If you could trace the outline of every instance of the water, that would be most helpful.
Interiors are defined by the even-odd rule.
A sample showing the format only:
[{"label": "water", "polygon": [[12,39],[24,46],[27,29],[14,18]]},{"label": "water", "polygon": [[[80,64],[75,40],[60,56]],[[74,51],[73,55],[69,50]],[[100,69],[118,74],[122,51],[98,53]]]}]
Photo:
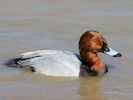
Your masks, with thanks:
[{"label": "water", "polygon": [[[133,1],[131,0],[94,0],[30,0],[0,0],[0,96],[1,100],[22,100],[27,99],[38,100],[120,100],[133,100],[133,78],[132,69],[133,71],[132,63],[133,57],[132,53],[133,49],[132,45],[133,37],[132,31],[133,19],[132,21],[133,15]],[[9,59],[16,56],[20,53],[37,50],[46,49],[57,49],[66,50],[74,52],[78,52],[78,41],[82,33],[88,30],[93,30],[100,31],[108,41],[109,45],[115,49],[123,54],[123,58],[112,58],[106,55],[100,54],[102,60],[108,65],[112,66],[109,71],[105,76],[101,77],[72,78],[66,78],[50,77],[42,75],[37,75],[25,70],[14,68],[9,68],[3,64]]]}]

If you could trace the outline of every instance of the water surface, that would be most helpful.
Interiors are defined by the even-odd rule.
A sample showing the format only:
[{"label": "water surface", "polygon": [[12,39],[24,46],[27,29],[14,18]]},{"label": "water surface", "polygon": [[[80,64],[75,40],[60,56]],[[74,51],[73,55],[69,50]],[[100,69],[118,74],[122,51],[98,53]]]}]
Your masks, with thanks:
[{"label": "water surface", "polygon": [[[81,0],[18,0],[0,0],[0,96],[1,100],[22,100],[26,99],[39,100],[120,100],[133,100],[133,75],[132,71],[133,69],[132,64],[133,57],[132,53],[133,49],[132,45],[133,37],[132,31],[133,21],[133,1],[131,0]],[[31,72],[20,69],[7,67],[8,66],[2,65],[9,59],[16,56],[20,53],[37,50],[46,49],[57,49],[66,50],[78,53],[78,41],[82,33],[88,30],[93,30],[91,29],[99,31],[103,34],[108,41],[109,45],[119,51],[123,54],[123,58],[112,58],[106,55],[100,54],[100,56],[105,63],[113,67],[110,68],[109,73],[102,77],[96,77],[74,78],[66,78],[50,77],[43,75],[37,75]]]}]

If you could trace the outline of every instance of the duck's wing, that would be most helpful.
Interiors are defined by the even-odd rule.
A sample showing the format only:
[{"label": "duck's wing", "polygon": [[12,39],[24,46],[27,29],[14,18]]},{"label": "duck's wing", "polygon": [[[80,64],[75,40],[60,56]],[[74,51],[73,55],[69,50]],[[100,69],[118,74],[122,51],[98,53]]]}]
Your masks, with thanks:
[{"label": "duck's wing", "polygon": [[45,53],[50,51],[47,50],[40,50],[36,51],[30,52],[20,54],[21,58],[25,59],[28,58],[33,58],[37,57],[42,56],[45,54],[47,54]]},{"label": "duck's wing", "polygon": [[31,65],[31,64],[33,61],[34,60],[39,59],[37,58],[45,57],[51,55],[55,55],[59,53],[59,51],[55,50],[37,50],[39,51],[28,52],[20,54],[20,56],[16,58],[13,59],[14,63],[20,66],[24,66]]},{"label": "duck's wing", "polygon": [[7,66],[14,67],[24,67],[28,65],[29,66],[31,61],[33,61],[31,60],[39,57],[41,57],[46,53],[44,52],[48,50],[39,50],[37,51],[29,52],[20,54],[19,57],[14,58],[10,60],[6,63]]}]

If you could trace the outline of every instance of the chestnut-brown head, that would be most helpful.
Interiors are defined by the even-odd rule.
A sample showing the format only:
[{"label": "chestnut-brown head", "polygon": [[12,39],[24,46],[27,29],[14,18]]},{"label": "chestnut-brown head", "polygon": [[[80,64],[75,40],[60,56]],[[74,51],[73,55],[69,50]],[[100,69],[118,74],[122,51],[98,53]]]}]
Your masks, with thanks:
[{"label": "chestnut-brown head", "polygon": [[84,33],[81,37],[79,43],[79,48],[80,52],[88,52],[97,53],[99,50],[100,52],[103,46],[103,44],[107,44],[107,42],[106,41],[100,33],[96,31],[88,31]]},{"label": "chestnut-brown head", "polygon": [[112,48],[108,47],[108,45],[105,39],[99,32],[92,30],[90,31],[88,31],[84,33],[81,37],[79,41],[79,49],[82,60],[84,62],[89,65],[87,66],[90,67],[90,70],[98,74],[99,73],[103,70],[105,70],[105,66],[102,62],[98,56],[98,54],[96,53],[100,52],[110,55],[114,57],[120,57],[121,55],[121,54],[113,50]]}]

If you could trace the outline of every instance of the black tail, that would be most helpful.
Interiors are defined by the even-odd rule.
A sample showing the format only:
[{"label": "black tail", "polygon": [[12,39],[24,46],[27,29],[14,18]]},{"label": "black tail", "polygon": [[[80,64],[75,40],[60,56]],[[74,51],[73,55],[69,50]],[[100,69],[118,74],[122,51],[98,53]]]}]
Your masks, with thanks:
[{"label": "black tail", "polygon": [[20,61],[28,60],[33,58],[40,57],[42,56],[33,56],[35,57],[23,58],[24,57],[15,58],[8,60],[4,65],[11,67],[24,67],[20,65],[19,62]]},{"label": "black tail", "polygon": [[21,66],[18,62],[22,60],[26,60],[25,59],[19,58],[12,58],[14,59],[10,59],[3,65],[10,67],[16,67],[27,68],[31,70],[33,72],[35,72],[35,68],[31,66],[26,67],[28,66]]},{"label": "black tail", "polygon": [[19,60],[20,62],[21,58],[15,58],[7,60],[5,64],[3,64],[9,67],[20,67],[20,65],[18,63]]}]

